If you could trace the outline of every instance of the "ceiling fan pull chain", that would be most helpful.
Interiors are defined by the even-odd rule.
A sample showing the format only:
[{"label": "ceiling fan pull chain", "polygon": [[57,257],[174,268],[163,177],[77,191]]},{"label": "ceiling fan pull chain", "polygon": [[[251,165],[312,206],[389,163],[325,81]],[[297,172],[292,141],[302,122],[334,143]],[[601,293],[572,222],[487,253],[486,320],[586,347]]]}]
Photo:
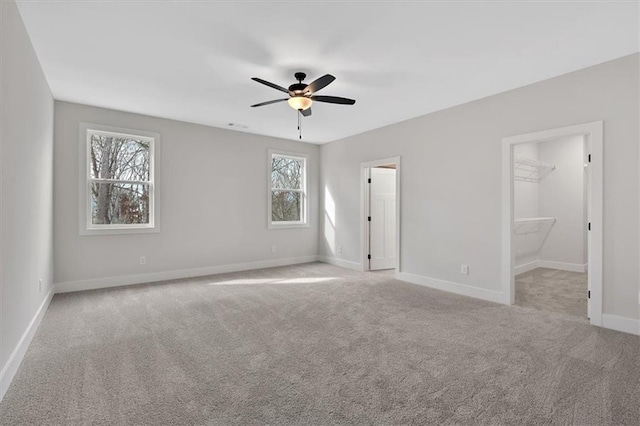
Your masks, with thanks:
[{"label": "ceiling fan pull chain", "polygon": [[298,110],[298,123],[299,137],[300,141],[302,139],[301,130],[301,126],[302,110]]}]

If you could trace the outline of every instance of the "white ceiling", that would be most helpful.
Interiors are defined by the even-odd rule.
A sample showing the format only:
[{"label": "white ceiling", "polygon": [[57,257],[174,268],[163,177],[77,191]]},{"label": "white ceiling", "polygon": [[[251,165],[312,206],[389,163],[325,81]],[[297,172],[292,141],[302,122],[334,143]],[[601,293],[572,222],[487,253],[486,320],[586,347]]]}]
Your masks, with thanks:
[{"label": "white ceiling", "polygon": [[249,126],[240,131],[297,140],[297,114],[285,103],[249,109],[253,103],[280,98],[287,95],[249,80],[256,76],[286,87],[294,82],[293,73],[300,70],[309,74],[306,83],[328,72],[338,79],[319,94],[356,98],[355,106],[313,103],[313,116],[303,119],[303,137],[306,142],[324,143],[593,65],[638,51],[638,4],[634,2],[529,2],[507,1],[427,2],[235,1],[19,1],[19,8],[55,98],[63,100],[226,128],[230,122]]}]

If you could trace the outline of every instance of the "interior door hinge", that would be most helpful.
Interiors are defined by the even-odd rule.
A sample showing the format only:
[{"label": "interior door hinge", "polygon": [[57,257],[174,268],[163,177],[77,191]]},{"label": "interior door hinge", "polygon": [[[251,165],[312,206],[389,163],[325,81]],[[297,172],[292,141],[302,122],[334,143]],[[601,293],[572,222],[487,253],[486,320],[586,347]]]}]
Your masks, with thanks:
[{"label": "interior door hinge", "polygon": [[368,216],[368,221],[371,222],[371,216]]},{"label": "interior door hinge", "polygon": [[588,154],[588,161],[590,164],[591,160],[591,154]]},{"label": "interior door hinge", "polygon": [[369,253],[368,255],[368,259],[370,260],[371,259],[371,255]]},{"label": "interior door hinge", "polygon": [[588,292],[588,299],[590,299],[590,289]]},{"label": "interior door hinge", "polygon": [[591,228],[591,224],[589,221],[588,225],[588,229],[590,232]]},{"label": "interior door hinge", "polygon": [[371,178],[368,178],[368,182],[370,185],[371,181]]}]

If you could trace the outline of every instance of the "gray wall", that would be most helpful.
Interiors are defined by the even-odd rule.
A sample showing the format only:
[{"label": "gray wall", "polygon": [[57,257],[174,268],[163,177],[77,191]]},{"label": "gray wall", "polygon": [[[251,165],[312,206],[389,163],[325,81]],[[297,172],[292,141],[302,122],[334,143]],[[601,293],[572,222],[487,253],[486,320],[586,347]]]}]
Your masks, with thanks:
[{"label": "gray wall", "polygon": [[[1,299],[0,330],[0,356],[3,373],[11,356],[50,289],[52,281],[52,212],[53,123],[54,105],[52,96],[15,4],[3,1],[0,5],[1,57],[1,144],[0,236],[1,252],[0,295]],[[8,378],[3,376],[2,391],[8,383]],[[43,290],[39,291],[38,279],[43,279]]]},{"label": "gray wall", "polygon": [[[638,54],[623,58],[466,104],[417,118],[321,146],[321,171],[320,254],[360,263],[360,163],[393,156],[401,155],[401,271],[496,291],[501,291],[501,141],[503,137],[599,120],[604,122],[604,312],[630,318],[638,318],[638,193]],[[325,204],[335,205],[335,223],[329,233],[325,230]],[[459,274],[460,264],[469,264],[469,276]],[[343,246],[343,254],[334,253],[330,247]],[[328,204],[324,198],[326,194],[332,198]]]},{"label": "gray wall", "polygon": [[[318,147],[314,145],[99,108],[56,101],[55,127],[54,216],[55,241],[54,280],[59,283],[227,265],[240,263],[316,255],[318,243]],[[79,122],[85,122],[161,133],[161,163],[157,169],[161,177],[161,232],[152,234],[87,236],[79,236]],[[298,229],[267,229],[267,188],[268,148],[309,154],[309,227]],[[139,256],[146,256],[146,265],[140,265]],[[272,245],[277,245],[276,253],[271,252]]]}]

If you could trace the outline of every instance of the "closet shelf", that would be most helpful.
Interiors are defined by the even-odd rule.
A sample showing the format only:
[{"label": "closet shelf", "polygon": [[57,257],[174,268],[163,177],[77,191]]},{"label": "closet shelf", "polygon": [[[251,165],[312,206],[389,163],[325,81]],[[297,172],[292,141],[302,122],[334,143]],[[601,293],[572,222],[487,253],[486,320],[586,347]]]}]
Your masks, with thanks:
[{"label": "closet shelf", "polygon": [[514,180],[537,183],[556,169],[556,165],[520,156],[514,156]]},{"label": "closet shelf", "polygon": [[538,233],[548,228],[550,229],[555,223],[557,219],[554,217],[536,217],[532,218],[523,218],[514,220],[514,235],[520,235]]}]

